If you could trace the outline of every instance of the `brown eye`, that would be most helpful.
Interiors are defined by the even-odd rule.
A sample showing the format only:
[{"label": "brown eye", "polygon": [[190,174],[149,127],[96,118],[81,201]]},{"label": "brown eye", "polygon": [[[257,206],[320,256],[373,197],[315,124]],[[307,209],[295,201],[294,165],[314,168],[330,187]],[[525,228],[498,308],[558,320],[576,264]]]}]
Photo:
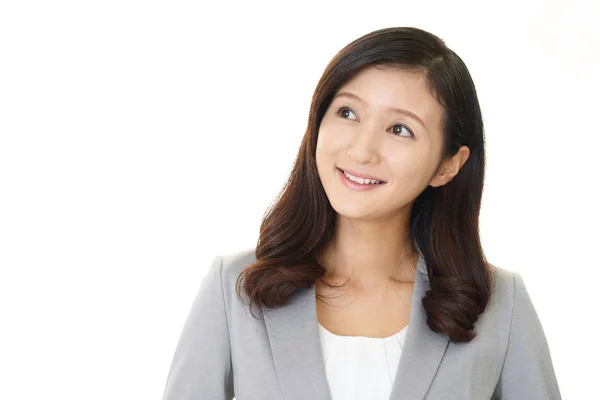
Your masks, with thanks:
[{"label": "brown eye", "polygon": [[348,118],[350,114],[354,114],[354,112],[346,106],[341,106],[337,108],[336,113],[345,119],[349,119]]},{"label": "brown eye", "polygon": [[395,124],[392,129],[393,133],[399,136],[407,136],[401,134],[403,129],[408,133],[408,136],[414,136],[414,135],[411,130],[406,127],[405,125],[401,124]]}]

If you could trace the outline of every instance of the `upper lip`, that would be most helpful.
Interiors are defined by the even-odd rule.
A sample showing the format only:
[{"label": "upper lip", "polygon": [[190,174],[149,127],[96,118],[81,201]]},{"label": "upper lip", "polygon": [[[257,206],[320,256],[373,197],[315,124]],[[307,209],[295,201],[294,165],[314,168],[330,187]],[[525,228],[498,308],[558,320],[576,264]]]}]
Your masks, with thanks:
[{"label": "upper lip", "polygon": [[375,180],[383,182],[385,182],[385,181],[379,178],[365,174],[359,173],[351,170],[338,167],[341,170],[353,176],[365,179]]}]

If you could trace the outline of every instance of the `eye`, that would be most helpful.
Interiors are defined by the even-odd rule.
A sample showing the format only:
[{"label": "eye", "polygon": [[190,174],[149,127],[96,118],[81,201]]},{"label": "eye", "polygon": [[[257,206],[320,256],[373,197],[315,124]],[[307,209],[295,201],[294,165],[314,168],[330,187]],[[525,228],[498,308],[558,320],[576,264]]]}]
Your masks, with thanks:
[{"label": "eye", "polygon": [[343,117],[341,118],[347,119],[347,115],[350,113],[354,114],[354,113],[348,106],[342,105],[338,107],[337,106],[336,114],[337,114]]},{"label": "eye", "polygon": [[348,106],[342,105],[338,107],[337,108],[336,113],[346,119],[349,113],[354,114],[354,113]]},{"label": "eye", "polygon": [[[415,136],[411,129],[409,129],[406,125],[402,124],[395,124],[392,128],[393,133],[398,136],[403,137],[413,137]],[[349,114],[355,114],[349,106],[345,105],[339,105],[336,110],[336,114],[340,116],[345,119],[348,119]],[[402,135],[403,128],[409,135]]]},{"label": "eye", "polygon": [[392,128],[393,133],[399,136],[406,136],[401,134],[403,127],[405,131],[408,132],[408,136],[410,136],[414,137],[414,135],[412,131],[407,127],[403,124],[395,124]]}]

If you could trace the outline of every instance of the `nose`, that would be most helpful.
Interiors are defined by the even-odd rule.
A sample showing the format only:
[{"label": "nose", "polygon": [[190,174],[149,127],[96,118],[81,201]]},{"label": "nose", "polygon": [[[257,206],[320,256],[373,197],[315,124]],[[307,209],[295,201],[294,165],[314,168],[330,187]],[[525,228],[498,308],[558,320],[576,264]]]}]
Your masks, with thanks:
[{"label": "nose", "polygon": [[380,136],[375,129],[364,129],[356,133],[356,137],[347,149],[347,156],[357,163],[368,163],[377,164],[379,161],[379,144]]}]

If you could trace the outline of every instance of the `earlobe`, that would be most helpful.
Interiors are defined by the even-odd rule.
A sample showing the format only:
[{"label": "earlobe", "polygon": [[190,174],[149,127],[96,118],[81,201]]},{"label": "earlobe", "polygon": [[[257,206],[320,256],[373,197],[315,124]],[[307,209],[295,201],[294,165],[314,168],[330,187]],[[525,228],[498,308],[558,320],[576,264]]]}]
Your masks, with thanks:
[{"label": "earlobe", "polygon": [[447,164],[448,160],[444,160],[440,165],[437,170],[437,171],[431,180],[429,185],[433,187],[437,187],[443,185],[442,180],[446,172],[445,171],[447,167]]},{"label": "earlobe", "polygon": [[434,187],[438,187],[443,185],[446,184],[445,179],[447,175],[443,170],[440,170],[430,182],[430,186]]},{"label": "earlobe", "polygon": [[470,154],[470,149],[466,146],[462,146],[453,157],[444,161],[441,167],[438,172],[430,183],[430,186],[436,187],[444,185],[451,181],[458,173],[462,167],[468,159]]}]

